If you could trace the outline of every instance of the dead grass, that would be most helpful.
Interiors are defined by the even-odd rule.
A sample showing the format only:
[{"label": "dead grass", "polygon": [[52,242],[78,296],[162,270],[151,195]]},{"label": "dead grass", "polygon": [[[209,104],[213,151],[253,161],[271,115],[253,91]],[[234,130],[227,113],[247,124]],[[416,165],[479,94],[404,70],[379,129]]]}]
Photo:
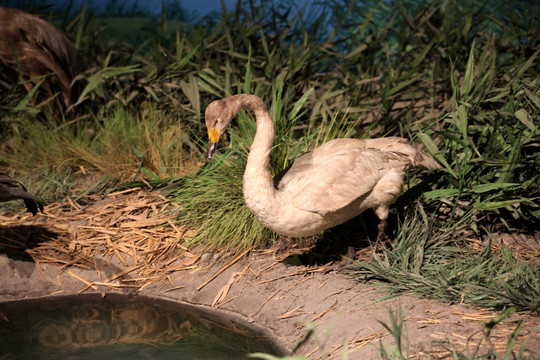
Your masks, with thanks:
[{"label": "dead grass", "polygon": [[[131,279],[130,284],[140,288],[145,287],[157,280],[161,280],[172,272],[190,269],[199,257],[182,245],[189,232],[186,227],[177,227],[171,220],[178,211],[178,205],[173,204],[157,193],[149,193],[138,188],[131,189],[106,195],[87,196],[81,197],[78,201],[90,204],[83,205],[68,196],[65,202],[51,204],[45,207],[44,213],[33,217],[29,214],[0,217],[1,237],[0,246],[8,251],[19,251],[19,256],[24,256],[23,252],[32,258],[36,264],[53,264],[59,266],[69,272],[71,267],[94,269],[99,273],[97,262],[102,257],[114,257],[126,268],[120,273],[106,279],[102,283],[119,287],[110,282],[123,275],[133,272],[137,274],[137,278]],[[96,284],[87,284],[80,292]]]}]

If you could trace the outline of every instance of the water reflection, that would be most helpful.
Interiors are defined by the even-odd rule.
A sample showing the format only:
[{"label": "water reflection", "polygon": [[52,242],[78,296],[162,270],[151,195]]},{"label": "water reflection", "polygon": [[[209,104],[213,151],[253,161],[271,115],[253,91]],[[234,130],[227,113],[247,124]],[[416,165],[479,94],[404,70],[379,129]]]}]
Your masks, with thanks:
[{"label": "water reflection", "polygon": [[0,359],[131,359],[240,359],[252,352],[264,352],[280,355],[280,351],[261,332],[255,332],[244,324],[237,321],[168,302],[135,297],[108,295],[103,299],[98,295],[85,295],[85,296],[52,298],[0,303],[0,310],[10,321],[0,320]]}]

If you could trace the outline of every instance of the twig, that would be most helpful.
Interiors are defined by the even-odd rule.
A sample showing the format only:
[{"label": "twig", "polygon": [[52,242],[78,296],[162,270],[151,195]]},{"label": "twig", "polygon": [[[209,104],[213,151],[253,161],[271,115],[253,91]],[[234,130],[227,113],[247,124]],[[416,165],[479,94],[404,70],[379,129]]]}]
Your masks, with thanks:
[{"label": "twig", "polygon": [[119,277],[131,272],[143,266],[143,264],[140,264],[124,270],[120,272],[115,274],[104,280],[104,282],[108,283],[109,282],[114,280]]},{"label": "twig", "polygon": [[139,187],[136,187],[128,189],[120,191],[119,191],[105,195],[108,197],[110,197],[114,196],[131,192],[142,189]]},{"label": "twig", "polygon": [[324,316],[325,314],[334,308],[338,303],[338,301],[336,299],[335,302],[329,307],[325,310],[319,314],[315,316],[311,319],[311,322],[313,322]]},{"label": "twig", "polygon": [[199,291],[205,286],[213,280],[223,272],[238,261],[240,259],[248,253],[251,249],[248,249],[234,259],[228,264],[221,269],[208,280],[197,288],[197,291]]},{"label": "twig", "polygon": [[277,317],[279,319],[284,319],[296,316],[305,314],[305,312],[304,312],[297,314],[293,314],[297,311],[303,308],[303,305],[301,305],[297,307]]},{"label": "twig", "polygon": [[299,275],[325,271],[326,269],[321,267],[321,268],[303,270],[279,276],[275,278],[270,279],[257,282],[257,284],[262,284],[282,279],[287,277]]},{"label": "twig", "polygon": [[274,296],[278,294],[279,291],[281,291],[281,289],[278,289],[259,306],[254,312],[249,315],[249,317],[253,317],[255,315],[262,309],[265,304],[271,300]]},{"label": "twig", "polygon": [[92,287],[94,290],[98,290],[99,289],[90,282],[77,275],[73,273],[69,270],[67,272],[74,278],[86,284],[88,287]]},{"label": "twig", "polygon": [[168,292],[184,288],[186,287],[183,285],[179,285],[174,287],[173,287],[166,290],[163,292]]}]

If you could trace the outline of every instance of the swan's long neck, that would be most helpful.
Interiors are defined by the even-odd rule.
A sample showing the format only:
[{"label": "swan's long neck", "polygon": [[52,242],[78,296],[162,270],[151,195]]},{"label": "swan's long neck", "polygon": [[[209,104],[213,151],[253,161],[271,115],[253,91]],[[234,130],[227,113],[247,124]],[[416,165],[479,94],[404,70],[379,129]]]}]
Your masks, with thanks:
[{"label": "swan's long neck", "polygon": [[273,145],[275,134],[275,130],[274,123],[269,114],[265,105],[260,98],[250,95],[243,95],[242,107],[252,110],[255,115],[257,127],[256,133],[249,154],[243,180],[243,191],[247,206],[255,213],[259,213],[269,209],[275,197],[275,191],[273,183],[273,179],[269,169],[270,157],[270,153]]}]

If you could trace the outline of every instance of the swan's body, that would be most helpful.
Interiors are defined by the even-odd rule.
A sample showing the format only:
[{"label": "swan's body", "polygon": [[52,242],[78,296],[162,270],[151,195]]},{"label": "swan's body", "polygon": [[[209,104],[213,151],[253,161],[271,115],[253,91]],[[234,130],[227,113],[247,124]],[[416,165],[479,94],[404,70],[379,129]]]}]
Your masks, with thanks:
[{"label": "swan's body", "polygon": [[390,205],[402,192],[406,170],[417,168],[436,169],[441,167],[430,155],[407,144],[405,139],[396,137],[363,140],[342,138],[333,140],[296,159],[288,171],[275,184],[269,169],[270,153],[274,139],[274,123],[261,99],[253,95],[237,95],[212,102],[206,109],[206,122],[211,143],[208,158],[212,157],[217,141],[230,122],[242,108],[250,109],[256,114],[257,130],[249,155],[243,180],[243,192],[246,203],[251,211],[264,226],[280,234],[293,237],[309,236],[352,219],[369,208],[373,209],[381,221],[379,228],[379,237],[384,231]]},{"label": "swan's body", "polygon": [[31,194],[27,192],[23,184],[4,173],[0,171],[0,202],[4,202],[17,199],[23,199],[28,211],[35,215],[38,210],[43,211],[43,206],[41,202],[35,197]]}]

